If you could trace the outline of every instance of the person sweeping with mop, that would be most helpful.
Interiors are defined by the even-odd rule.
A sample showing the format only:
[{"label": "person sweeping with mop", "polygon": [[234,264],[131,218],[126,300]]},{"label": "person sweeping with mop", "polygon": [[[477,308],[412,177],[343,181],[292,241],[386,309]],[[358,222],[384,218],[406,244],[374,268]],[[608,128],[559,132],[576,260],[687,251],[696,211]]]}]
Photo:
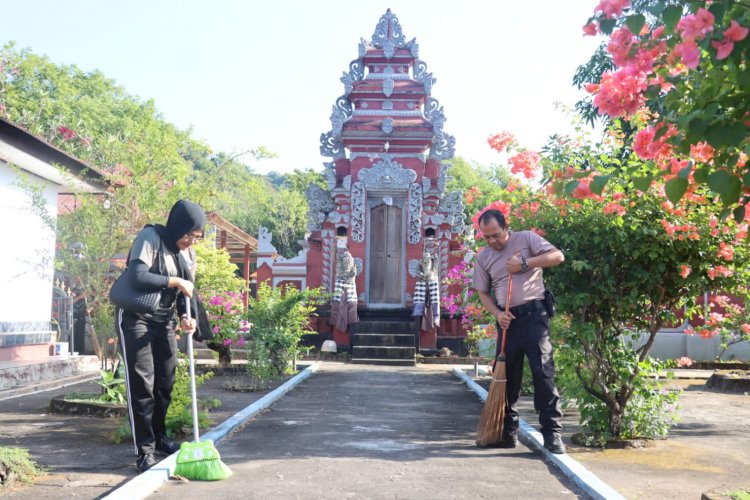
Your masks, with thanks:
[{"label": "person sweeping with mop", "polygon": [[524,356],[529,360],[534,388],[534,406],[538,412],[545,448],[556,454],[566,453],[561,437],[562,429],[562,417],[559,394],[554,383],[554,365],[552,347],[549,336],[549,318],[553,313],[548,295],[545,291],[542,269],[560,265],[564,260],[563,253],[543,238],[532,231],[511,232],[501,211],[490,209],[481,214],[478,221],[480,231],[488,246],[478,253],[473,278],[473,286],[486,310],[495,318],[502,336],[498,341],[495,369],[491,386],[478,428],[477,447],[516,448],[519,423],[517,404],[520,394],[523,370]]}]

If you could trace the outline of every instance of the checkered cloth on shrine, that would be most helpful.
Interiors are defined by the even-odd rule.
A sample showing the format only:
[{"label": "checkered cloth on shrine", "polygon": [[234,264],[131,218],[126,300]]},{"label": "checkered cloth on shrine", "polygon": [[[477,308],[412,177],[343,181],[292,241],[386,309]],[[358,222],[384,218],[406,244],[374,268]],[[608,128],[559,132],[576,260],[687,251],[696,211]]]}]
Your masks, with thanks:
[{"label": "checkered cloth on shrine", "polygon": [[332,302],[340,302],[346,290],[346,298],[347,302],[357,302],[357,297],[356,286],[354,280],[349,281],[340,279],[336,279],[334,288],[334,292],[332,298]]},{"label": "checkered cloth on shrine", "polygon": [[415,288],[414,299],[414,306],[412,316],[423,316],[425,311],[425,304],[429,303],[436,325],[439,321],[440,313],[440,290],[438,280],[432,281],[417,281]]}]

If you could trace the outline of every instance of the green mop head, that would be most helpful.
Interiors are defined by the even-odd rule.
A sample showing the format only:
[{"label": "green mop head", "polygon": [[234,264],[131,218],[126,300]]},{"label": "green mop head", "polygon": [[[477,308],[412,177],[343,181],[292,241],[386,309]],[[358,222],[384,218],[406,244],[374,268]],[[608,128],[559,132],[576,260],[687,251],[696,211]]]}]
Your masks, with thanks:
[{"label": "green mop head", "polygon": [[212,441],[209,439],[201,442],[182,442],[176,461],[176,466],[174,474],[188,479],[210,481],[226,479],[233,473],[221,460],[219,454],[214,446]]}]

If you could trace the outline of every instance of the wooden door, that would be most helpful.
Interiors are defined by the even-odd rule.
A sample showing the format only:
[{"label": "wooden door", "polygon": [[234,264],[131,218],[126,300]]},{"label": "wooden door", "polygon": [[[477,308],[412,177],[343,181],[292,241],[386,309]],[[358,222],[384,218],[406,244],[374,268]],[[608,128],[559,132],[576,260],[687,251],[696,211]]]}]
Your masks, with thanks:
[{"label": "wooden door", "polygon": [[394,204],[390,205],[383,203],[371,208],[370,216],[369,253],[369,279],[368,302],[372,305],[385,305],[402,306],[402,251],[403,237],[402,232],[403,226],[402,217],[404,209]]}]

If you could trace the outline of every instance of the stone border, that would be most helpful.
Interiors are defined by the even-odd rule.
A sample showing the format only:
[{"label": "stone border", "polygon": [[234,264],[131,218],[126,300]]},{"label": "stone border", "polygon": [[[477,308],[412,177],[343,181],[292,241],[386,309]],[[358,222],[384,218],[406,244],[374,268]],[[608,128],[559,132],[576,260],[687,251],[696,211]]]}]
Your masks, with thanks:
[{"label": "stone border", "polygon": [[[221,442],[228,434],[242,425],[275,402],[300,383],[309,377],[318,370],[320,363],[316,362],[274,390],[237,413],[211,431],[201,436],[201,442],[210,439],[215,443]],[[167,457],[152,468],[128,481],[118,488],[102,498],[102,500],[133,500],[146,498],[157,490],[173,475],[176,464],[176,459],[179,451]]]},{"label": "stone border", "polygon": [[[561,470],[566,476],[593,498],[599,500],[625,500],[624,497],[567,454],[559,455],[554,454],[544,448],[542,435],[521,418],[520,420],[519,437],[523,443],[533,449],[539,450],[544,456],[548,460]],[[479,396],[483,402],[487,399],[487,391],[474,381],[463,370],[454,367],[451,371],[453,375],[465,382],[469,388]]]}]

